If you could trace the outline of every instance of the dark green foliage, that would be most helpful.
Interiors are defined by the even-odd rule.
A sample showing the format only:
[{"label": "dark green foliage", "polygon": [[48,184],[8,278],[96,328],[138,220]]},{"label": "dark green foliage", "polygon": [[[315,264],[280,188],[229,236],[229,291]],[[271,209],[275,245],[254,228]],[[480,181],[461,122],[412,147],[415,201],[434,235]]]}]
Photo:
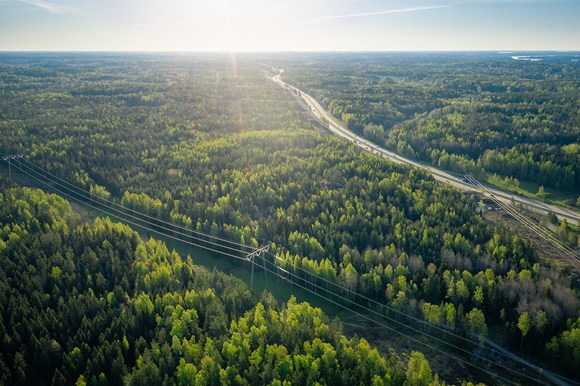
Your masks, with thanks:
[{"label": "dark green foliage", "polygon": [[[357,301],[356,292],[413,314],[450,325],[458,331],[493,332],[496,327],[516,337],[513,347],[519,347],[517,322],[522,313],[530,315],[532,327],[525,347],[540,353],[550,339],[565,330],[567,318],[578,318],[579,303],[568,276],[540,266],[534,245],[505,229],[492,227],[474,212],[479,200],[438,183],[422,171],[362,153],[345,141],[316,131],[294,99],[264,76],[253,57],[238,58],[235,72],[225,56],[170,57],[156,56],[119,56],[104,62],[101,57],[65,55],[52,58],[3,58],[9,65],[2,66],[0,109],[4,152],[17,152],[27,149],[31,161],[103,198],[110,194],[124,206],[196,229],[233,238],[257,246],[267,239],[275,244],[273,250],[286,260],[286,267],[307,278],[300,268],[340,285],[346,299]],[[55,253],[66,238],[59,236],[41,238],[56,261],[67,261],[71,252],[81,272],[75,274],[74,265],[41,263],[42,285],[55,286],[55,294],[65,297],[67,285],[91,287],[92,296],[82,300],[98,308],[100,297],[118,309],[128,302],[123,293],[145,290],[147,297],[132,292],[137,308],[130,324],[138,333],[129,350],[142,356],[151,341],[144,334],[155,326],[156,298],[178,290],[192,273],[182,261],[180,283],[170,280],[177,257],[155,246],[122,239],[112,248],[86,226],[71,231],[70,252]],[[302,77],[293,71],[292,79],[314,95],[328,87],[342,93],[345,101],[333,104],[337,110],[350,98],[367,96],[384,106],[349,120],[354,129],[375,136],[406,119],[428,119],[419,114],[442,107],[447,98],[458,98],[470,89],[458,79],[445,77],[443,63],[431,68],[450,84],[441,84],[437,96],[430,95],[426,75],[403,66],[399,68],[376,61],[367,72],[346,60],[331,68],[320,61]],[[220,336],[230,329],[229,321],[249,307],[244,297],[224,292],[222,305],[201,302],[212,294],[200,295],[199,329]],[[128,279],[119,263],[135,250],[137,259]],[[149,254],[161,254],[170,263],[152,267],[147,261]],[[16,242],[19,233],[8,228],[0,243]],[[84,330],[78,342],[98,342],[101,337]],[[103,370],[96,355],[90,355],[96,379]],[[303,69],[303,65],[288,59],[280,67]],[[348,79],[334,87],[330,71]],[[156,373],[154,366],[145,366],[136,376]],[[154,364],[159,371],[180,361]],[[361,80],[374,71],[371,81],[362,88]],[[326,83],[318,85],[318,74],[328,74]],[[338,113],[353,114],[363,103]],[[32,300],[40,305],[46,300],[38,295]],[[445,156],[458,162],[461,153]],[[370,119],[371,112],[389,113]],[[215,376],[208,358],[208,376]],[[106,322],[106,315],[91,316]],[[117,227],[101,221],[105,229]],[[185,334],[179,325],[174,333]],[[186,376],[194,369],[182,368]],[[332,102],[317,94],[328,105]]]},{"label": "dark green foliage", "polygon": [[[333,115],[347,123],[355,131],[406,156],[430,161],[437,166],[458,172],[479,174],[482,170],[540,184],[560,190],[580,191],[580,99],[579,66],[565,59],[531,65],[497,56],[483,54],[467,57],[463,54],[432,55],[426,54],[404,55],[375,54],[359,57],[316,56],[306,67],[301,63],[285,64],[286,79],[292,84],[313,94]],[[382,125],[386,132],[383,136],[361,129],[369,124]]]},{"label": "dark green foliage", "polygon": [[[344,338],[339,323],[330,323],[321,310],[291,298],[285,307],[278,307],[269,294],[264,294],[261,302],[256,303],[247,287],[240,281],[222,273],[192,266],[190,257],[185,261],[174,252],[169,252],[164,244],[153,239],[145,243],[127,226],[100,219],[89,225],[75,226],[73,215],[67,202],[54,195],[46,195],[40,191],[24,188],[1,191],[0,225],[17,233],[19,237],[4,237],[0,255],[0,332],[3,340],[0,350],[0,384],[70,385],[75,383],[97,385],[121,384],[138,385],[182,384],[266,384],[288,381],[294,384],[368,384],[379,379],[386,384],[403,384],[406,377],[415,377],[412,370],[406,374],[401,361],[394,354],[383,357],[364,340]],[[84,257],[92,250],[94,262]],[[48,215],[39,217],[48,208]],[[102,277],[100,285],[95,277]]]}]

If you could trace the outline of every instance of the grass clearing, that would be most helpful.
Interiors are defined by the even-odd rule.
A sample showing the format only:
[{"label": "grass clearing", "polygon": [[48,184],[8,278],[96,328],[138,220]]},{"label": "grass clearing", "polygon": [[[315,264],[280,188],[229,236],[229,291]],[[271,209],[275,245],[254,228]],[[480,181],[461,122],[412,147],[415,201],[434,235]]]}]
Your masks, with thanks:
[{"label": "grass clearing", "polygon": [[530,198],[564,207],[575,209],[580,209],[576,205],[577,198],[580,196],[580,192],[572,191],[561,191],[551,188],[545,188],[546,196],[543,198],[537,195],[540,185],[536,183],[527,181],[522,181],[517,184],[511,183],[497,174],[487,173],[485,180],[483,182],[490,187],[511,192]]}]

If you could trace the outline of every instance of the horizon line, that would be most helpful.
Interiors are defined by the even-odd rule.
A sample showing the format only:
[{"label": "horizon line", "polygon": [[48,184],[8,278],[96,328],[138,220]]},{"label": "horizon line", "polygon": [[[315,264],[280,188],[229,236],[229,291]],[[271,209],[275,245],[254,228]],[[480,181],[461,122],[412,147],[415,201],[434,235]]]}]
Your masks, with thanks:
[{"label": "horizon line", "polygon": [[19,49],[9,50],[0,49],[0,53],[122,53],[175,54],[202,53],[228,54],[263,53],[442,53],[447,52],[452,53],[467,52],[471,53],[480,52],[491,52],[508,54],[526,52],[544,52],[575,53],[580,52],[580,48],[572,49],[549,49],[541,48],[531,49],[526,49],[425,49],[397,50],[382,49],[360,50],[258,50],[194,50],[135,50],[131,49],[127,50],[120,50],[116,49],[106,50],[77,50],[73,49],[69,50],[47,49]]}]

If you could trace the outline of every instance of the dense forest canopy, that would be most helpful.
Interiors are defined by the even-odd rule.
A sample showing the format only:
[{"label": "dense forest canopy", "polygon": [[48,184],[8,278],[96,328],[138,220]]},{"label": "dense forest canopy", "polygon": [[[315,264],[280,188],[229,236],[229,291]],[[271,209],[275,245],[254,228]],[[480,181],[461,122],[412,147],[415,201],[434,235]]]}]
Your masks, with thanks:
[{"label": "dense forest canopy", "polygon": [[398,355],[382,356],[363,339],[342,336],[340,321],[331,322],[320,310],[292,298],[283,306],[279,306],[271,295],[265,292],[257,301],[243,282],[217,271],[210,272],[193,264],[191,257],[183,258],[155,239],[144,242],[127,226],[98,218],[92,223],[79,224],[68,202],[58,196],[27,188],[14,188],[0,190],[0,330],[2,341],[0,352],[0,384],[13,385],[35,384],[70,385],[187,385],[314,384],[346,385],[361,384],[439,384],[422,354],[416,352],[411,355],[406,370]]},{"label": "dense forest canopy", "polygon": [[485,172],[535,183],[580,196],[580,67],[573,54],[556,53],[538,62],[513,60],[509,54],[477,53],[461,54],[419,54],[317,55],[305,65],[303,61],[280,63],[285,69],[284,77],[287,81],[313,95],[335,116],[342,120],[353,130],[403,155],[430,162],[439,167],[461,173],[474,173],[483,176]]},{"label": "dense forest canopy", "polygon": [[[320,87],[321,64],[291,55],[276,62],[273,57],[209,55],[187,56],[61,54],[49,55],[3,54],[0,58],[0,110],[1,152],[24,153],[28,160],[100,197],[111,197],[123,205],[195,229],[226,235],[257,246],[263,239],[273,242],[273,250],[286,261],[286,266],[311,272],[343,287],[345,297],[354,300],[359,293],[462,334],[502,336],[506,344],[518,349],[525,335],[524,350],[561,365],[563,371],[578,376],[580,358],[572,348],[579,347],[578,324],[580,300],[570,274],[552,269],[539,260],[535,246],[509,229],[491,225],[476,212],[480,200],[436,182],[423,171],[362,153],[347,142],[317,129],[294,99],[267,78],[269,60],[277,66],[311,68],[310,75],[297,70],[292,77],[328,104],[333,102],[322,95],[340,75],[341,85],[332,86],[362,106],[365,95],[390,108],[382,121],[372,121],[375,126],[402,125],[407,118],[421,120],[423,113],[441,108],[441,115],[448,100],[459,97],[448,84],[463,63],[451,60],[430,66],[441,75],[439,95],[432,96],[425,65],[412,68],[410,58],[393,67],[396,77],[377,60],[368,65],[375,73],[361,90],[353,92],[370,72],[346,60],[325,67],[330,83]],[[478,61],[469,72],[473,87],[486,67]],[[534,86],[534,73],[525,81],[510,80],[524,89]],[[554,140],[561,149],[574,144],[565,136]],[[91,277],[104,290],[114,283]],[[373,82],[389,85],[383,95]],[[348,110],[359,123],[367,119]]]}]

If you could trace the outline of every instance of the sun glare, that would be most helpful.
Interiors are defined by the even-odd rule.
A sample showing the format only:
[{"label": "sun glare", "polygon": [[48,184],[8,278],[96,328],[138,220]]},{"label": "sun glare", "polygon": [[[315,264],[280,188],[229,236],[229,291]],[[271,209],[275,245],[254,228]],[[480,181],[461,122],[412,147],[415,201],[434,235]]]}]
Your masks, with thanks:
[{"label": "sun glare", "polygon": [[235,1],[230,0],[214,1],[198,1],[174,0],[162,5],[157,2],[148,4],[135,18],[139,18],[139,22],[133,23],[128,28],[135,34],[146,34],[151,45],[157,45],[162,44],[167,50],[193,50],[197,49],[213,51],[240,51],[269,49],[276,44],[275,39],[279,33],[277,29],[289,23],[288,13],[279,12],[280,3],[257,0]]},{"label": "sun glare", "polygon": [[140,23],[136,26],[150,34],[154,40],[162,38],[172,47],[188,47],[195,49],[200,47],[207,50],[234,51],[242,51],[271,49],[276,43],[276,38],[281,34],[281,30],[288,27],[292,22],[291,17],[292,13],[284,11],[284,5],[279,2],[257,0],[235,1],[231,0],[215,1],[195,1],[175,0],[168,6],[151,7],[148,17],[149,23]]},{"label": "sun glare", "polygon": [[[448,2],[433,4],[424,0],[361,1],[329,0],[103,0],[98,2],[65,0],[29,0],[12,1],[0,0],[0,36],[11,37],[0,41],[0,50],[48,50],[183,51],[289,51],[412,50],[454,50],[531,49],[545,47],[556,49],[576,49],[578,40],[577,16],[580,3],[574,0],[560,0],[557,6],[549,6],[547,1],[530,0],[506,1],[491,1],[489,7],[482,7],[483,1]],[[532,2],[538,6],[531,7],[525,5]],[[504,3],[514,3],[508,7]]]}]

